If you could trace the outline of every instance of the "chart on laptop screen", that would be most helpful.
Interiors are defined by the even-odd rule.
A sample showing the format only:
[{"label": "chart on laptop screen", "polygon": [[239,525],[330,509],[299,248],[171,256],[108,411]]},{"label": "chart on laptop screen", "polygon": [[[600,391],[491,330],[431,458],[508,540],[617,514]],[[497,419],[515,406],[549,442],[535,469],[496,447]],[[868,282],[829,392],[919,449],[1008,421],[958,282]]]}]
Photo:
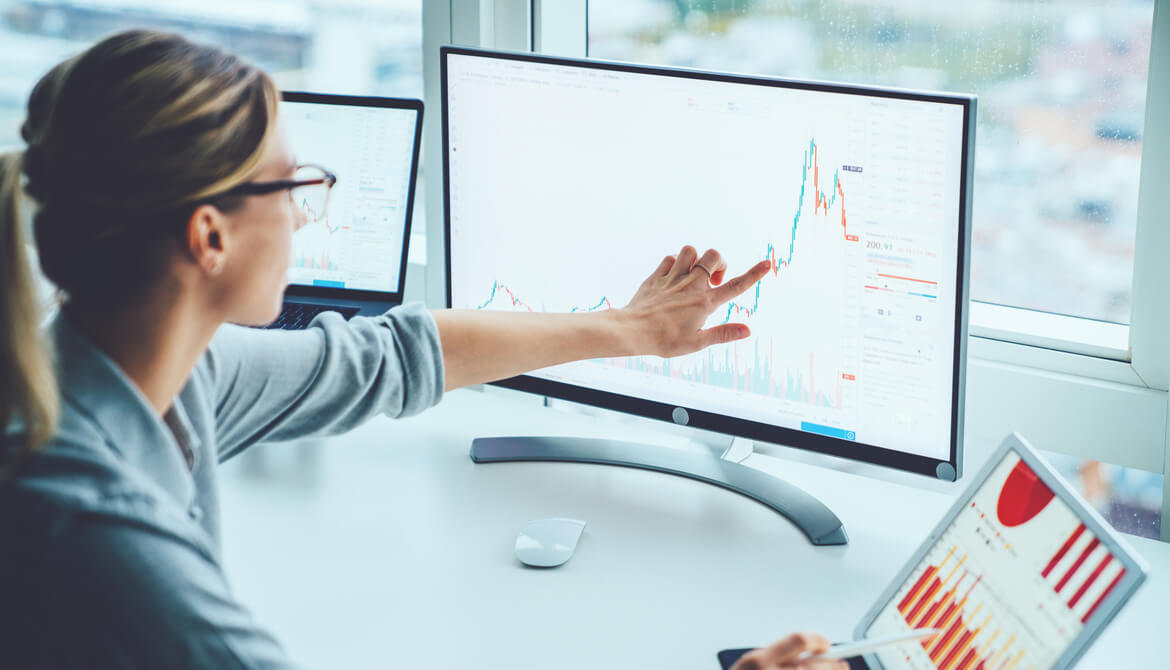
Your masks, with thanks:
[{"label": "chart on laptop screen", "polygon": [[1011,451],[919,564],[887,608],[876,618],[866,635],[875,636],[918,628],[938,628],[944,631],[934,638],[877,654],[886,669],[943,670],[1042,670],[1053,666],[1125,575],[1124,566],[1028,466]]},{"label": "chart on laptop screen", "polygon": [[541,377],[947,460],[950,438],[954,371],[963,109],[956,105],[453,55],[449,56],[448,88],[452,306],[486,310],[591,312],[624,306],[661,258],[686,244],[719,249],[733,275],[766,258],[771,266],[766,278],[712,314],[707,326],[740,321],[753,329],[751,339],[672,359],[638,357],[575,363],[537,372]]},{"label": "chart on laptop screen", "polygon": [[339,179],[331,194],[325,216],[319,221],[309,223],[294,235],[289,281],[295,284],[395,292],[399,283],[416,117],[414,110],[283,101],[280,114],[299,162],[320,164],[336,174]]}]

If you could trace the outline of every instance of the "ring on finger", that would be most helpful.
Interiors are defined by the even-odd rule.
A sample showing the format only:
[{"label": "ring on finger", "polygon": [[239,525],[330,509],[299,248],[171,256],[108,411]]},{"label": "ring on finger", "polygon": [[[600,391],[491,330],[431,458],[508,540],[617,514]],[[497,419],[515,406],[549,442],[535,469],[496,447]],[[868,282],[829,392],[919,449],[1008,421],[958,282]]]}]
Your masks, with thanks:
[{"label": "ring on finger", "polygon": [[707,274],[709,279],[713,274],[709,268],[698,262],[693,265],[693,268],[699,268],[703,270]]}]

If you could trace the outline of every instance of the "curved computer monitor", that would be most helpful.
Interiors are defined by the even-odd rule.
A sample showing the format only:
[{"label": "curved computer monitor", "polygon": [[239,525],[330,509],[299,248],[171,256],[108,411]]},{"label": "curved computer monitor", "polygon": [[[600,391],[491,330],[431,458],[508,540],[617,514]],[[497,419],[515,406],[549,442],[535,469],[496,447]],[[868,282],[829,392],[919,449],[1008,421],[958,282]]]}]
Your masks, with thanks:
[{"label": "curved computer monitor", "polygon": [[953,480],[961,469],[971,185],[975,112],[974,97],[445,47],[442,52],[448,303],[453,308],[587,313],[624,305],[663,257],[687,244],[720,250],[732,277],[763,258],[773,261],[768,277],[711,316],[709,325],[738,320],[751,325],[751,338],[676,358],[638,357],[574,362],[502,381],[498,385]]}]

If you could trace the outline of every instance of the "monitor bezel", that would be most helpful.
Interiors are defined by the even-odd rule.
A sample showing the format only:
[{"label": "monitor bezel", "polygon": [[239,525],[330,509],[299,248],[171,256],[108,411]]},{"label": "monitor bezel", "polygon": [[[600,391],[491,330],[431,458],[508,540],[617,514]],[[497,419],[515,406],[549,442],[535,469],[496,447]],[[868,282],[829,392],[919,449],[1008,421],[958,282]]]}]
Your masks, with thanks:
[{"label": "monitor bezel", "polygon": [[718,72],[600,60],[559,57],[445,45],[440,48],[444,221],[446,304],[452,308],[449,116],[448,93],[448,69],[450,56],[468,56],[731,83],[952,104],[963,110],[963,135],[961,152],[958,235],[960,244],[956,275],[955,330],[949,456],[946,460],[825,436],[675,404],[665,403],[523,374],[491,383],[497,386],[595,406],[649,418],[692,426],[700,429],[733,435],[954,481],[962,476],[964,401],[968,324],[971,201],[976,105],[976,96]]},{"label": "monitor bezel", "polygon": [[[392,291],[383,291],[342,287],[341,288],[289,283],[286,289],[287,296],[351,300],[368,300],[401,303],[404,293],[414,204],[419,168],[424,105],[422,100],[411,98],[399,98],[329,94],[301,91],[281,91],[281,102],[306,103],[365,108],[380,108],[406,110],[415,112],[410,173],[405,212],[405,222],[397,288]],[[339,180],[344,179],[346,175],[338,175]]]},{"label": "monitor bezel", "polygon": [[[1053,469],[1019,433],[1012,433],[1006,437],[971,482],[896,575],[859,622],[854,632],[856,639],[864,639],[868,630],[957,517],[967,506],[992,474],[1010,453],[1015,453],[1080,521],[1125,568],[1126,574],[1101,604],[1096,616],[1089,620],[1052,667],[1071,667],[1113,619],[1146,578],[1149,569],[1141,557],[1090,505],[1086,504],[1062,476]],[[868,654],[865,658],[870,668],[880,669],[885,667],[874,654]]]}]

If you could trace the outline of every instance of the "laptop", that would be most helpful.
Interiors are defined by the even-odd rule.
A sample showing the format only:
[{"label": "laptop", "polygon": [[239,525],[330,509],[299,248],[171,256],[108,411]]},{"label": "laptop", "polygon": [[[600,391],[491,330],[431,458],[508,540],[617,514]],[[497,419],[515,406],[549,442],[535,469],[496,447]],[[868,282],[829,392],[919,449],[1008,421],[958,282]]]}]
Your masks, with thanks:
[{"label": "laptop", "polygon": [[299,162],[319,164],[338,176],[321,220],[309,222],[293,236],[292,257],[281,315],[267,328],[302,329],[321,311],[337,311],[347,319],[357,315],[377,315],[402,302],[413,205],[418,170],[423,104],[421,100],[284,92],[279,112]]},{"label": "laptop", "polygon": [[[930,627],[943,631],[930,639],[891,646],[850,661],[851,668],[878,670],[1042,670],[1071,668],[1147,577],[1145,562],[1015,433],[1006,441],[856,626],[855,639],[878,638]],[[746,650],[724,650],[718,657],[728,669]]]}]

